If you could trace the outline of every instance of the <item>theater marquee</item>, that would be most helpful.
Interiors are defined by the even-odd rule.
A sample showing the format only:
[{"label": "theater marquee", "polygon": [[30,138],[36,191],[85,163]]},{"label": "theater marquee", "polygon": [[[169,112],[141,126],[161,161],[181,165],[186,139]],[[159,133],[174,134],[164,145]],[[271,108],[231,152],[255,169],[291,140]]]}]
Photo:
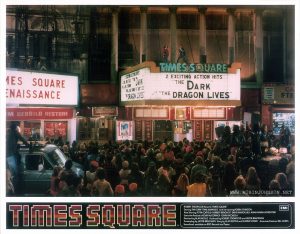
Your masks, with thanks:
[{"label": "theater marquee", "polygon": [[78,76],[62,75],[45,73],[41,73],[24,71],[14,70],[6,70],[6,101],[7,105],[15,105],[19,104],[34,105],[54,105],[59,106],[61,105],[68,106],[66,105],[75,106],[78,104]]},{"label": "theater marquee", "polygon": [[[197,73],[195,69],[191,69],[191,66],[183,68],[177,64],[172,70],[172,64],[167,67],[160,65],[160,72],[152,72],[151,67],[144,67],[122,75],[120,80],[121,96],[121,102],[126,105],[127,104],[172,104],[195,105],[199,105],[199,101],[207,105],[240,105],[240,69],[227,69],[227,65],[224,69],[224,65],[207,65],[206,71],[204,64],[202,67],[201,73]],[[199,67],[200,70],[200,65],[193,66],[193,68]]]}]

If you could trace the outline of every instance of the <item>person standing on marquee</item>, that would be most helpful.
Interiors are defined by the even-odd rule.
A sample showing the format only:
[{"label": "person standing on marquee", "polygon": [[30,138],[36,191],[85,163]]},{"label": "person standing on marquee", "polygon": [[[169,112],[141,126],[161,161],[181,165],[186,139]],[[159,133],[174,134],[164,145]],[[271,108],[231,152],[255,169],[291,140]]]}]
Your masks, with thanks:
[{"label": "person standing on marquee", "polygon": [[182,45],[180,45],[179,50],[179,55],[177,61],[177,63],[181,61],[185,62],[183,63],[188,63],[186,56],[186,54],[185,50]]},{"label": "person standing on marquee", "polygon": [[162,52],[163,58],[163,62],[167,63],[168,61],[169,54],[169,50],[167,45],[164,45],[163,50],[163,54]]}]

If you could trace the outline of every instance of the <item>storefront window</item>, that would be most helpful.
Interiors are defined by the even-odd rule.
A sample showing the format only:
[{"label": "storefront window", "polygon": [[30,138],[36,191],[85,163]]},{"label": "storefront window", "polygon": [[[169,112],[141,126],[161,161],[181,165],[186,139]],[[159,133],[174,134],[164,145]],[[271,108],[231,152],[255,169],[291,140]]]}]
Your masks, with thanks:
[{"label": "storefront window", "polygon": [[96,117],[98,118],[80,118],[79,121],[79,140],[105,140],[112,139],[113,123],[113,119],[101,118]]},{"label": "storefront window", "polygon": [[39,121],[24,121],[24,137],[29,140],[40,140],[41,138],[41,122]]},{"label": "storefront window", "polygon": [[67,133],[68,125],[66,121],[62,121],[54,122],[46,121],[48,122],[45,122],[44,134],[45,138],[53,139],[57,139],[58,137],[62,137],[62,138],[65,142],[67,138]]},{"label": "storefront window", "polygon": [[169,140],[173,140],[173,131],[172,122],[168,120],[167,121],[163,120],[157,120],[155,121],[154,122],[154,140],[158,139],[163,140],[167,139]]},{"label": "storefront window", "polygon": [[295,132],[295,113],[273,113],[273,134],[275,135],[279,135],[280,133],[281,128],[283,125],[288,128],[289,128],[290,131],[294,136]]},{"label": "storefront window", "polygon": [[90,135],[88,126],[88,122],[89,118],[80,118],[79,121],[79,140],[83,140],[91,138],[90,137]]}]

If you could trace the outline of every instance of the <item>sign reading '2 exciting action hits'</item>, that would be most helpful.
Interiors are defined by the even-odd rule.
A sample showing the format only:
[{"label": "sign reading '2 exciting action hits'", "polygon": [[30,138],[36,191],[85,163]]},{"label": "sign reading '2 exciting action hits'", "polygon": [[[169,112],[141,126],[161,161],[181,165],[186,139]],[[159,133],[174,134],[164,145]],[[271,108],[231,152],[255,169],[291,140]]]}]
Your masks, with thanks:
[{"label": "sign reading '2 exciting action hits'", "polygon": [[[160,66],[161,73],[151,73],[149,68],[144,68],[125,75],[121,76],[121,101],[153,100],[240,100],[240,71],[238,68],[235,73],[224,73],[228,68],[220,65],[219,66],[214,66],[210,65],[205,71],[203,66],[201,69],[202,73],[191,72],[190,71],[191,68],[187,69],[190,72],[179,72],[185,70],[181,67],[183,66],[167,67]],[[212,73],[207,73],[207,71],[216,71]]]}]

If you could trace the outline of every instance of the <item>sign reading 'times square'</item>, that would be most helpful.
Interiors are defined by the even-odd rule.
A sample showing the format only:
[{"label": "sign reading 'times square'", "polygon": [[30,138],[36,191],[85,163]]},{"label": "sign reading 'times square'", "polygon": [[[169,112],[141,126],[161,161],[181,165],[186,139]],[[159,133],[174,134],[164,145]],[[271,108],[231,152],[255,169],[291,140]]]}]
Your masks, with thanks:
[{"label": "sign reading 'times square'", "polygon": [[224,73],[224,68],[222,71],[212,70],[216,72],[211,73],[205,72],[199,73],[188,71],[190,72],[169,72],[151,73],[149,68],[143,68],[141,69],[121,76],[121,101],[153,100],[240,100],[240,70],[237,68],[235,73]]},{"label": "sign reading 'times square'", "polygon": [[62,75],[52,74],[32,72],[12,70],[6,70],[6,105],[18,105],[22,104],[39,105],[63,105],[76,106],[78,103],[78,76]]}]

